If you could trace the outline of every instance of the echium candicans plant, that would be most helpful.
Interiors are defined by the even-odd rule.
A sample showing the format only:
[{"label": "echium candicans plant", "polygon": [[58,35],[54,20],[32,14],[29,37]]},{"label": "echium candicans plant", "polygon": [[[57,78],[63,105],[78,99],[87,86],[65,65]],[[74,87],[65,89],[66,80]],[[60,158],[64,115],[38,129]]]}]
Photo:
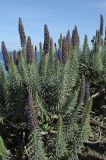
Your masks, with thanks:
[{"label": "echium candicans plant", "polygon": [[41,61],[43,54],[43,47],[41,41],[39,44],[39,50],[40,54],[39,61]]},{"label": "echium candicans plant", "polygon": [[30,159],[31,160],[39,159],[40,160],[47,160],[47,159],[44,152],[43,144],[42,139],[40,133],[40,129],[38,124],[37,115],[37,108],[35,104],[34,105],[34,100],[32,95],[32,91],[29,90],[27,95],[26,98],[26,104],[24,109],[25,113],[27,128],[29,131],[28,140],[26,144],[27,149],[27,153],[26,158]]},{"label": "echium candicans plant", "polygon": [[100,26],[99,30],[96,30],[96,35],[93,37],[95,37],[94,40],[94,44],[93,42],[94,46],[95,52],[99,50],[100,50],[101,46],[102,48],[103,43],[103,39],[102,38],[104,31],[104,20],[103,15],[100,15]]},{"label": "echium candicans plant", "polygon": [[39,48],[40,54],[43,54],[43,49],[41,41],[39,44]]},{"label": "echium candicans plant", "polygon": [[10,58],[5,44],[3,40],[2,42],[2,46],[1,44],[3,58],[5,65],[5,69],[8,71],[9,70]]},{"label": "echium candicans plant", "polygon": [[35,50],[33,51],[35,55],[35,57],[37,60],[37,48],[36,44],[34,49],[32,44],[32,50]]},{"label": "echium candicans plant", "polygon": [[95,70],[100,71],[104,70],[103,69],[102,58],[102,53],[101,55],[102,51],[101,40],[100,32],[98,29],[96,32],[96,37],[95,35],[96,39],[95,37],[94,51],[94,66]]},{"label": "echium candicans plant", "polygon": [[105,28],[104,36],[103,43],[103,47],[106,46],[106,26]]},{"label": "echium candicans plant", "polygon": [[55,51],[54,50],[56,57],[58,54],[58,48],[56,42],[54,44],[54,49]]},{"label": "echium candicans plant", "polygon": [[26,49],[26,34],[25,36],[24,28],[22,22],[21,17],[19,17],[19,22],[18,27],[20,38],[22,50],[24,53],[25,55]]},{"label": "echium candicans plant", "polygon": [[66,60],[68,56],[68,48],[67,44],[66,37],[63,37],[62,44],[62,51],[63,61],[67,61]]},{"label": "echium candicans plant", "polygon": [[83,53],[85,56],[87,50],[87,55],[89,50],[88,42],[88,38],[86,34],[84,38],[83,49]]},{"label": "echium candicans plant", "polygon": [[[71,38],[69,30],[66,35],[66,38],[64,35],[62,42],[62,55],[63,61],[66,61],[67,60],[69,55],[71,51]],[[60,47],[61,45],[61,36],[60,34],[59,45]],[[60,56],[61,54],[61,46],[59,49],[60,54],[59,52]]]},{"label": "echium candicans plant", "polygon": [[16,50],[14,50],[13,53],[13,59],[15,64],[18,65],[18,58]]},{"label": "echium candicans plant", "polygon": [[50,54],[54,55],[53,54],[53,40],[54,39],[50,38]]},{"label": "echium candicans plant", "polygon": [[75,26],[72,33],[72,43],[73,47],[78,47],[79,45],[79,36],[77,28],[77,26]]},{"label": "echium candicans plant", "polygon": [[81,83],[80,94],[79,99],[81,103],[84,103],[85,92],[85,88],[86,82],[85,81],[85,77],[86,76],[82,75]]},{"label": "echium candicans plant", "polygon": [[83,103],[81,104],[86,105],[88,102],[90,98],[90,92],[89,83],[87,79],[83,74],[82,76],[81,82],[80,93],[79,99],[80,103]]},{"label": "echium candicans plant", "polygon": [[70,53],[71,41],[71,37],[69,29],[66,35],[66,42],[68,50],[68,55]]},{"label": "echium candicans plant", "polygon": [[57,56],[60,61],[63,61],[63,57],[62,50],[60,47],[58,50]]},{"label": "echium candicans plant", "polygon": [[43,48],[44,54],[47,54],[49,52],[50,44],[50,37],[47,25],[45,23],[44,30],[44,41]]},{"label": "echium candicans plant", "polygon": [[104,20],[103,15],[100,15],[100,35],[103,36],[104,26]]},{"label": "echium candicans plant", "polygon": [[61,32],[60,37],[58,40],[59,48],[62,49],[62,41],[63,37],[62,39],[62,34]]},{"label": "echium candicans plant", "polygon": [[82,52],[81,57],[81,62],[87,66],[89,65],[90,55],[90,51],[88,43],[88,38],[86,34],[84,38],[84,39]]},{"label": "echium candicans plant", "polygon": [[32,45],[31,38],[28,36],[26,47],[26,55],[27,63],[29,64],[33,62],[34,62],[35,58],[34,50]]},{"label": "echium candicans plant", "polygon": [[62,43],[63,39],[62,34],[61,32],[59,39],[58,40],[58,44],[59,46],[57,56],[60,61],[64,60],[63,59],[62,48]]},{"label": "echium candicans plant", "polygon": [[92,67],[91,65],[92,70],[94,70],[98,72],[99,74],[102,70],[103,72],[103,58],[104,54],[101,52],[104,52],[104,46],[103,46],[105,41],[105,39],[103,43],[103,39],[104,25],[104,20],[102,14],[100,17],[100,26],[99,30],[96,30],[96,34],[95,35],[91,41],[93,45],[93,48],[92,53],[94,53],[90,56],[92,56],[92,63],[91,61]]},{"label": "echium candicans plant", "polygon": [[91,40],[91,41],[94,46],[97,45],[100,47],[99,44],[94,44],[96,43],[100,42],[98,43],[103,44],[102,40],[103,42],[102,36],[103,38],[104,28],[104,19],[102,13],[100,16],[100,25],[99,30],[96,30],[96,35],[92,37],[94,38]]},{"label": "echium candicans plant", "polygon": [[101,44],[101,41],[100,30],[96,30],[96,33],[94,37],[93,35],[93,39],[91,41],[93,45],[93,50],[94,52],[98,52]]},{"label": "echium candicans plant", "polygon": [[86,79],[85,86],[85,93],[84,100],[85,106],[87,104],[90,98],[90,90],[89,83]]},{"label": "echium candicans plant", "polygon": [[28,129],[29,129],[33,130],[36,125],[37,121],[36,112],[35,108],[36,109],[33,101],[32,92],[30,91],[28,91],[28,93],[26,97],[26,101],[24,110],[25,112],[26,121]]}]

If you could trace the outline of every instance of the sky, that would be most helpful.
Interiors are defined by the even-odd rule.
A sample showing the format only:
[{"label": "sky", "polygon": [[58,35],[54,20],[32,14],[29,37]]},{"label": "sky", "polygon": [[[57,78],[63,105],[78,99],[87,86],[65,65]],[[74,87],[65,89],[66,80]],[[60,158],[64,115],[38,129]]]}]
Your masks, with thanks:
[{"label": "sky", "polygon": [[43,32],[44,28],[44,24],[47,24],[49,29],[50,34],[57,43],[57,41],[60,33],[63,33],[64,36],[69,29],[71,33],[75,25],[77,25],[81,43],[82,45],[83,39],[85,34],[87,34],[90,42],[91,39],[95,33],[96,29],[99,29],[99,24],[100,14],[103,14],[105,20],[106,18],[106,0],[0,0],[0,43],[4,40],[9,51],[11,51],[15,49],[18,50],[20,49],[20,42],[18,30],[18,20],[20,16],[22,19],[26,36],[31,36],[31,37],[33,44],[38,46],[39,42],[42,41],[43,43],[43,38],[44,34]]}]

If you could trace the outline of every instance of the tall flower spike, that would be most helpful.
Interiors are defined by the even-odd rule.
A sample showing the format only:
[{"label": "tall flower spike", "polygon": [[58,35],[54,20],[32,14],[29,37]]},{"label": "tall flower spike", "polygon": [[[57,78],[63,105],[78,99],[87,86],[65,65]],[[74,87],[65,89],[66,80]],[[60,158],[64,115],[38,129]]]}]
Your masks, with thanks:
[{"label": "tall flower spike", "polygon": [[81,84],[80,95],[79,99],[80,103],[83,103],[84,102],[85,92],[85,77],[86,76],[82,75]]},{"label": "tall flower spike", "polygon": [[34,62],[35,58],[34,52],[34,48],[33,50],[32,47],[31,38],[29,36],[27,40],[26,51],[27,63],[29,64],[33,62]]},{"label": "tall flower spike", "polygon": [[[88,48],[88,38],[86,34],[85,34],[83,46],[83,53],[85,49]],[[85,52],[85,54],[86,54],[86,53]]]},{"label": "tall flower spike", "polygon": [[90,83],[86,82],[85,87],[85,92],[84,103],[87,104],[89,100],[90,96],[90,93],[89,84]]},{"label": "tall flower spike", "polygon": [[68,54],[68,50],[67,46],[66,39],[67,38],[63,37],[62,48],[63,60],[65,61],[67,58]]},{"label": "tall flower spike", "polygon": [[63,58],[62,55],[62,51],[59,47],[58,52],[58,54],[57,55],[59,60],[62,62]]},{"label": "tall flower spike", "polygon": [[10,58],[9,57],[6,46],[5,45],[4,41],[2,41],[2,46],[1,44],[3,58],[5,66],[5,68],[8,72],[9,68]]},{"label": "tall flower spike", "polygon": [[83,54],[84,58],[88,58],[86,57],[89,51],[88,39],[87,35],[85,35],[83,45]]},{"label": "tall flower spike", "polygon": [[[36,60],[37,58],[37,47],[35,45],[35,52],[34,50]],[[33,47],[33,46],[32,45],[32,47]]]},{"label": "tall flower spike", "polygon": [[20,50],[18,51],[17,52],[17,56],[18,62],[20,62],[21,52],[21,50]]},{"label": "tall flower spike", "polygon": [[98,29],[97,36],[98,44],[100,44],[100,31]]},{"label": "tall flower spike", "polygon": [[41,61],[43,54],[43,49],[41,41],[39,44],[40,57],[39,61],[40,60]]},{"label": "tall flower spike", "polygon": [[25,55],[26,47],[26,36],[24,30],[24,29],[21,18],[19,16],[19,25],[18,26],[20,38],[21,44],[22,49],[23,49]]},{"label": "tall flower spike", "polygon": [[106,45],[106,26],[105,28],[105,34],[104,41],[104,45]]},{"label": "tall flower spike", "polygon": [[59,48],[62,49],[62,34],[61,32],[60,37],[58,40]]},{"label": "tall flower spike", "polygon": [[101,40],[100,37],[100,31],[98,30],[96,30],[96,34],[95,43],[95,51],[97,52],[99,48],[100,40]]},{"label": "tall flower spike", "polygon": [[26,105],[24,109],[25,113],[25,115],[27,123],[28,129],[32,129],[32,131],[35,127],[36,129],[37,123],[37,119],[35,107],[33,100],[32,93],[30,90],[26,98]]},{"label": "tall flower spike", "polygon": [[53,54],[53,40],[54,39],[50,38],[50,54]]},{"label": "tall flower spike", "polygon": [[100,33],[101,37],[103,34],[104,24],[104,20],[103,15],[100,15]]},{"label": "tall flower spike", "polygon": [[14,64],[17,65],[18,65],[18,59],[16,50],[13,51],[13,56]]},{"label": "tall flower spike", "polygon": [[74,47],[79,46],[79,37],[77,27],[76,25],[74,29],[73,28],[72,37],[72,43]]},{"label": "tall flower spike", "polygon": [[68,55],[70,53],[71,41],[70,31],[68,31],[66,36],[66,40],[68,52]]},{"label": "tall flower spike", "polygon": [[55,52],[56,57],[58,53],[57,48],[57,44],[55,43],[54,42]]},{"label": "tall flower spike", "polygon": [[50,41],[50,37],[47,25],[45,23],[44,30],[44,43],[43,48],[44,54],[47,54],[49,51]]}]

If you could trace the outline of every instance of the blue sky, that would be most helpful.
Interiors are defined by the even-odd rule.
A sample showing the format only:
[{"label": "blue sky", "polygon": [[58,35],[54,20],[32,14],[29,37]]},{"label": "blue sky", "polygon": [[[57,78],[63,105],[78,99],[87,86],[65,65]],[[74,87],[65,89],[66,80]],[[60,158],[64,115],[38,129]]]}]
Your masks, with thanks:
[{"label": "blue sky", "polygon": [[43,41],[43,30],[44,24],[47,24],[50,32],[50,35],[53,37],[54,41],[57,41],[58,37],[61,32],[62,32],[64,36],[69,28],[70,32],[76,24],[78,27],[79,34],[81,38],[81,43],[83,39],[85,34],[87,34],[89,39],[90,40],[95,33],[95,30],[99,28],[99,18],[100,14],[103,14],[105,20],[106,18],[106,0],[0,0],[0,43],[3,39],[4,40],[7,46],[8,50],[20,49],[20,44],[18,30],[18,17],[22,17],[23,22],[25,31],[27,36],[30,35],[32,39],[33,44],[38,46],[38,42]]}]

